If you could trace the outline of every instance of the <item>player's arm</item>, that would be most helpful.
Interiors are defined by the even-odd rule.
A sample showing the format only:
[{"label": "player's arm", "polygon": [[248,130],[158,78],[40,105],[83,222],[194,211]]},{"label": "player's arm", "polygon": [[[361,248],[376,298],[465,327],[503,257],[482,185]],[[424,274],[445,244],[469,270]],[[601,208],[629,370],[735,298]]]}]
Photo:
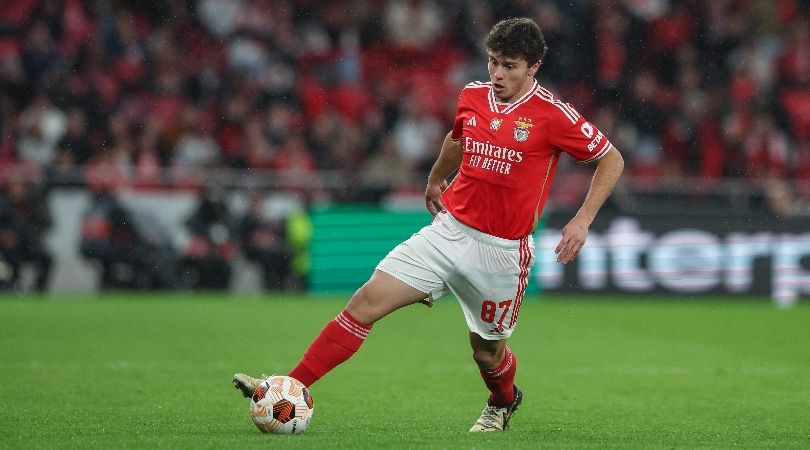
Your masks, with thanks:
[{"label": "player's arm", "polygon": [[587,195],[580,208],[574,217],[562,230],[562,238],[555,250],[558,262],[567,263],[575,258],[587,239],[589,227],[600,209],[613,190],[624,168],[623,158],[618,150],[612,145],[606,154],[596,161],[597,165]]},{"label": "player's arm", "polygon": [[448,187],[447,178],[460,167],[462,160],[461,140],[453,141],[451,137],[452,132],[449,132],[444,139],[440,153],[438,158],[432,167],[428,179],[425,194],[426,206],[429,212],[434,216],[445,208],[441,201],[441,194]]}]

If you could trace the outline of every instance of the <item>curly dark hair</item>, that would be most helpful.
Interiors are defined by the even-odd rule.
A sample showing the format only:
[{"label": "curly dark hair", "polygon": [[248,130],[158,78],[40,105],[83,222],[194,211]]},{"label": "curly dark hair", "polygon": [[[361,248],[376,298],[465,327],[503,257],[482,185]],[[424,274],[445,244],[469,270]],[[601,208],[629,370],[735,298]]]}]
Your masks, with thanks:
[{"label": "curly dark hair", "polygon": [[485,40],[485,44],[488,50],[499,53],[508,57],[517,57],[525,59],[530,65],[543,60],[548,50],[546,42],[541,30],[535,21],[529,18],[509,18],[500,21],[492,27]]}]

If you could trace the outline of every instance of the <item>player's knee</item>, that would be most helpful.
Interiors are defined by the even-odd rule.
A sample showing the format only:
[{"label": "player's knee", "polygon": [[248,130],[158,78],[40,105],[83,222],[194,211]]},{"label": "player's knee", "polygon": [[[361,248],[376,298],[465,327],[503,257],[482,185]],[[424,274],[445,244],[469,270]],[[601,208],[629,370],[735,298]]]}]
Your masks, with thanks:
[{"label": "player's knee", "polygon": [[357,320],[362,323],[370,325],[378,319],[379,313],[378,311],[379,307],[376,297],[365,284],[353,294],[346,308],[347,311]]},{"label": "player's knee", "polygon": [[489,370],[498,366],[500,362],[498,353],[497,349],[473,349],[473,358],[478,366],[480,370]]}]

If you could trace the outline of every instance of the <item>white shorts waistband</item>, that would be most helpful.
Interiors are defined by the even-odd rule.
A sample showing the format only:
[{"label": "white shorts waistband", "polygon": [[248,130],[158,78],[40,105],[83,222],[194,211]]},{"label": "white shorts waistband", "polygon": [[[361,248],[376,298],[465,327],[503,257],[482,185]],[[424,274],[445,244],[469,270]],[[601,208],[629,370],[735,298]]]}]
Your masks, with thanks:
[{"label": "white shorts waistband", "polygon": [[507,239],[491,235],[471,227],[461,222],[452,216],[447,210],[440,212],[440,214],[448,219],[448,223],[452,226],[463,232],[473,239],[484,244],[506,249],[518,249],[522,240],[527,238],[515,240]]}]

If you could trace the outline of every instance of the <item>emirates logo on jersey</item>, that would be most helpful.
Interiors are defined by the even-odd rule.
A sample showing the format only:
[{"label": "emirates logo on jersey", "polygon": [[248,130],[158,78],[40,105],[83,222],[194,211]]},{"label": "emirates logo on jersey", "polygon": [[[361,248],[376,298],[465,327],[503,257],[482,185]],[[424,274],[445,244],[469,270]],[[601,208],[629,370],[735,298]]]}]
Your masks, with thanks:
[{"label": "emirates logo on jersey", "polygon": [[522,142],[527,140],[529,136],[529,128],[533,127],[533,125],[530,118],[524,118],[520,117],[519,120],[515,121],[516,127],[513,134],[515,141]]},{"label": "emirates logo on jersey", "polygon": [[496,131],[499,129],[503,121],[503,119],[499,118],[493,118],[490,123],[490,126],[491,130]]}]

